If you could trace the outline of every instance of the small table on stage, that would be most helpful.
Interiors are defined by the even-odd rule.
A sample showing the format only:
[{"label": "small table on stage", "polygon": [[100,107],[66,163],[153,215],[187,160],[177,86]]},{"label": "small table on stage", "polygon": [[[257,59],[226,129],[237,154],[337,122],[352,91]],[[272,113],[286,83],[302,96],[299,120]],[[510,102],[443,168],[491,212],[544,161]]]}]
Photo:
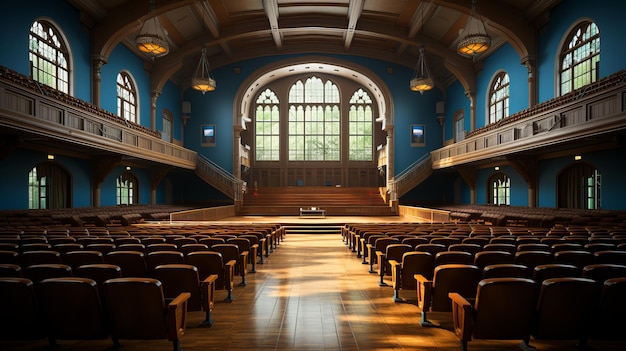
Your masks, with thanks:
[{"label": "small table on stage", "polygon": [[309,208],[300,208],[300,217],[315,218],[324,218],[326,217],[325,210],[319,208],[313,207]]}]

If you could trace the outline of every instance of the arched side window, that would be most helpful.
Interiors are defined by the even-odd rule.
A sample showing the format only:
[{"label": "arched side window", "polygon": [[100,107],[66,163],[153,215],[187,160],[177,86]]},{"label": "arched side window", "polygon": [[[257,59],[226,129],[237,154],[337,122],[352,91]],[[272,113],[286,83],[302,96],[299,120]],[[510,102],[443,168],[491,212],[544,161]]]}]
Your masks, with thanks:
[{"label": "arched side window", "polygon": [[349,115],[349,160],[354,161],[371,161],[373,158],[373,123],[372,100],[367,92],[362,89],[358,89],[353,95],[350,100]]},{"label": "arched side window", "polygon": [[265,89],[259,96],[256,101],[255,120],[255,155],[257,161],[279,161],[280,157],[280,117],[279,104],[280,100],[272,89]]},{"label": "arched side window", "polygon": [[489,119],[488,123],[494,123],[509,116],[509,109],[510,83],[508,74],[505,72],[500,72],[495,77],[489,91]]},{"label": "arched side window", "polygon": [[598,27],[592,22],[586,21],[581,23],[570,32],[560,53],[560,94],[564,95],[572,91],[594,82],[598,79],[599,72],[600,52],[600,35]]},{"label": "arched side window", "polygon": [[562,208],[589,209],[601,209],[601,174],[596,168],[587,164],[581,163],[570,166],[561,172],[558,177],[558,193],[557,198],[558,200],[557,207]]},{"label": "arched side window", "polygon": [[138,192],[139,187],[137,178],[130,172],[123,172],[117,179],[117,205],[130,205],[139,203],[139,199]]},{"label": "arched side window", "polygon": [[70,176],[66,170],[55,164],[50,162],[46,162],[38,165],[29,171],[28,176],[28,203],[29,209],[48,209],[67,208],[71,207],[71,180]]},{"label": "arched side window", "polygon": [[488,203],[495,205],[510,205],[510,187],[511,189],[510,179],[505,173],[501,172],[496,172],[489,178],[488,183],[489,194]]},{"label": "arched side window", "polygon": [[341,132],[340,115],[340,100],[338,87],[330,80],[323,82],[321,78],[313,76],[303,82],[299,80],[291,86],[289,93],[288,142],[288,161],[340,161],[340,136]]},{"label": "arched side window", "polygon": [[69,51],[67,45],[64,41],[59,30],[54,27],[50,22],[43,20],[36,20],[31,27],[29,35],[29,52],[30,74],[32,78],[36,81],[68,94],[70,93],[70,82]]},{"label": "arched side window", "polygon": [[120,72],[117,77],[117,115],[131,122],[138,123],[137,118],[137,91],[130,75],[126,72]]}]

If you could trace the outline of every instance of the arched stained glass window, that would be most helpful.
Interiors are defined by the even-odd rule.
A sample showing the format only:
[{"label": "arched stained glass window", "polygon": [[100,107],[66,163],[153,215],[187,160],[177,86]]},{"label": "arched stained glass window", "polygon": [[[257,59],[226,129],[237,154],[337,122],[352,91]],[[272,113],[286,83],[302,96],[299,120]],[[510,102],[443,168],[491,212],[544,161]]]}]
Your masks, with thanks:
[{"label": "arched stained glass window", "polygon": [[29,51],[30,73],[32,78],[36,81],[68,94],[70,93],[70,81],[69,52],[67,46],[59,32],[50,22],[43,20],[36,20],[31,27],[29,37]]},{"label": "arched stained glass window", "polygon": [[594,82],[598,79],[599,72],[600,52],[600,34],[598,28],[594,22],[584,21],[571,31],[560,54],[560,94],[564,95],[572,91]]}]

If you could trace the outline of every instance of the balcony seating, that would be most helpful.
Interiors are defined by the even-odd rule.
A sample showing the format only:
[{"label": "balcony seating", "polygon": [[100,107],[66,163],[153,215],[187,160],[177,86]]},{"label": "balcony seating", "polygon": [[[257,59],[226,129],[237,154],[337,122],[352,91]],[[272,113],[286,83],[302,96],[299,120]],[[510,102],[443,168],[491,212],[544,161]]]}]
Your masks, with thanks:
[{"label": "balcony seating", "polygon": [[452,311],[454,330],[460,341],[462,350],[467,351],[468,342],[474,339],[521,340],[527,340],[531,332],[531,323],[537,303],[539,289],[537,283],[530,279],[520,278],[492,278],[479,281],[475,296],[464,296],[456,292],[448,293],[452,303]]},{"label": "balcony seating", "polygon": [[163,291],[166,299],[173,299],[180,294],[184,292],[189,292],[190,296],[187,305],[188,311],[205,311],[205,319],[200,326],[210,327],[214,323],[210,316],[214,306],[215,282],[218,276],[214,274],[209,276],[201,281],[198,274],[198,269],[194,266],[186,264],[166,264],[157,266],[152,273],[153,278],[158,279],[163,285]]},{"label": "balcony seating", "polygon": [[181,351],[180,343],[186,328],[187,304],[190,294],[186,292],[179,295],[170,303],[166,304],[162,286],[158,280],[150,278],[118,278],[107,280],[103,285],[103,297],[106,314],[111,326],[110,332],[115,345],[122,339],[137,340],[166,339],[172,342],[174,351]]},{"label": "balcony seating", "polygon": [[433,326],[434,324],[428,320],[427,313],[432,311],[445,312],[451,311],[451,303],[447,293],[456,292],[464,296],[475,296],[477,285],[482,276],[482,269],[474,265],[458,264],[449,264],[435,267],[432,280],[428,279],[420,274],[414,275],[417,282],[417,292],[418,306],[421,310],[422,317],[420,324],[423,326]]},{"label": "balcony seating", "polygon": [[57,278],[45,279],[36,285],[37,297],[40,304],[42,314],[47,336],[52,347],[57,346],[57,340],[77,340],[104,339],[108,337],[109,333],[97,285],[94,280],[86,278],[68,277],[70,278]]},{"label": "balcony seating", "polygon": [[434,265],[434,258],[430,253],[426,252],[411,251],[403,254],[401,261],[391,259],[389,262],[391,266],[392,277],[392,281],[394,292],[393,298],[395,302],[402,302],[405,300],[400,297],[400,289],[404,290],[417,289],[417,282],[415,278],[417,274],[421,275],[431,281]]}]

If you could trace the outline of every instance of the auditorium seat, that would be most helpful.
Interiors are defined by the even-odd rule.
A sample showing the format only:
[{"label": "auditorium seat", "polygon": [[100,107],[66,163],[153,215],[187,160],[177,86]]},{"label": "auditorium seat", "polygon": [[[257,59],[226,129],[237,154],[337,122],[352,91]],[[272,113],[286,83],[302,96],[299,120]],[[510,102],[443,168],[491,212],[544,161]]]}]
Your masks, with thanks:
[{"label": "auditorium seat", "polygon": [[45,279],[36,285],[37,296],[40,306],[46,332],[51,347],[58,346],[57,340],[85,340],[104,339],[109,336],[109,332],[98,290],[98,286],[94,280],[87,278],[73,277]]},{"label": "auditorium seat", "polygon": [[602,285],[607,279],[616,278],[626,278],[626,265],[622,265],[606,263],[595,263],[583,267],[582,273],[582,277],[592,279],[596,281]]},{"label": "auditorium seat", "polygon": [[548,251],[517,251],[514,256],[514,263],[524,265],[532,269],[539,265],[553,263],[554,259],[552,254]]},{"label": "auditorium seat", "polygon": [[181,351],[181,340],[186,330],[187,304],[190,294],[186,292],[179,295],[167,305],[166,303],[161,283],[157,280],[152,278],[118,278],[107,280],[103,285],[103,297],[106,315],[110,323],[110,332],[115,345],[121,340],[141,340],[166,339],[172,342],[174,351]]},{"label": "auditorium seat", "polygon": [[187,264],[168,264],[155,267],[152,273],[152,277],[160,281],[163,285],[163,291],[166,299],[173,299],[180,294],[184,292],[190,292],[190,297],[187,305],[188,311],[205,311],[205,318],[200,326],[210,327],[213,323],[211,317],[211,313],[214,307],[215,282],[218,276],[214,274],[209,276],[202,280],[199,277],[198,270],[195,266]]},{"label": "auditorium seat", "polygon": [[477,266],[481,269],[489,265],[495,264],[508,263],[514,263],[515,256],[511,252],[503,251],[480,251],[474,255],[474,260],[473,264]]},{"label": "auditorium seat", "polygon": [[227,262],[234,260],[236,262],[235,269],[235,275],[239,275],[241,277],[241,281],[239,285],[243,286],[247,285],[246,279],[247,269],[247,265],[248,257],[249,252],[244,251],[240,251],[238,245],[232,244],[224,243],[226,244],[218,244],[211,247],[211,251],[219,252],[222,256],[224,261]]},{"label": "auditorium seat", "polygon": [[624,332],[626,329],[626,302],[626,278],[612,278],[604,281],[599,304],[592,319],[593,320],[590,338],[598,340],[626,340],[626,335]]},{"label": "auditorium seat", "polygon": [[[558,340],[562,341],[577,340],[579,346],[584,347],[592,326],[595,321],[594,316],[601,292],[602,285],[593,280],[585,278],[571,278],[552,278],[544,280],[541,285],[535,316],[531,330],[531,336],[536,340]],[[530,337],[523,342],[524,348],[530,348]]]},{"label": "auditorium seat", "polygon": [[114,251],[107,254],[104,261],[109,264],[115,265],[120,267],[122,275],[122,277],[148,277],[148,272],[144,252],[134,251]]},{"label": "auditorium seat", "polygon": [[178,251],[172,250],[170,251],[156,251],[148,253],[145,258],[148,274],[151,274],[152,271],[156,266],[166,264],[184,264],[185,260],[183,254]]},{"label": "auditorium seat", "polygon": [[594,253],[594,263],[612,263],[617,264],[626,265],[626,251],[620,250],[614,249],[616,250],[598,251]]},{"label": "auditorium seat", "polygon": [[554,263],[573,264],[581,269],[585,266],[594,263],[594,255],[590,251],[582,250],[562,250],[554,253]]},{"label": "auditorium seat", "polygon": [[477,244],[466,243],[463,243],[459,244],[453,244],[448,247],[448,251],[461,251],[470,253],[473,255],[478,252],[482,250],[482,246]]},{"label": "auditorium seat", "polygon": [[582,269],[576,266],[569,264],[548,263],[550,264],[539,265],[534,268],[533,275],[533,279],[539,283],[541,283],[545,280],[550,278],[573,277],[582,277]]},{"label": "auditorium seat", "polygon": [[492,278],[480,280],[475,295],[465,296],[456,292],[449,293],[452,304],[453,329],[461,343],[461,350],[467,351],[468,342],[474,339],[517,340],[527,340],[531,332],[531,324],[537,302],[539,290],[538,284],[531,279],[521,278]]},{"label": "auditorium seat", "polygon": [[425,277],[425,279],[431,280],[434,267],[434,258],[430,253],[426,252],[411,251],[403,254],[401,261],[389,260],[391,266],[392,278],[392,283],[394,291],[394,302],[401,302],[405,300],[400,297],[400,289],[407,291],[410,289],[417,289],[417,282],[415,278],[415,275],[419,274]]},{"label": "auditorium seat", "polygon": [[68,265],[75,269],[80,266],[87,264],[104,263],[104,255],[100,251],[94,250],[82,250],[80,251],[70,251],[65,253],[62,257],[63,263]]},{"label": "auditorium seat", "polygon": [[474,255],[468,252],[462,251],[443,251],[436,254],[434,263],[435,267],[446,264],[472,264],[474,259]]},{"label": "auditorium seat", "polygon": [[33,265],[37,264],[56,263],[62,263],[60,253],[56,251],[50,250],[40,250],[36,251],[26,251],[19,254],[20,264],[23,268]]},{"label": "auditorium seat", "polygon": [[0,277],[23,277],[23,273],[22,269],[19,265],[15,264],[10,264],[0,263]]},{"label": "auditorium seat", "polygon": [[247,264],[250,265],[250,273],[256,273],[256,259],[258,251],[258,245],[253,245],[249,239],[240,236],[235,238],[230,238],[225,242],[229,244],[234,244],[238,246],[240,252],[248,252],[247,257]]},{"label": "auditorium seat", "polygon": [[385,251],[376,251],[378,266],[379,286],[385,286],[389,285],[384,282],[384,276],[392,276],[390,260],[401,261],[404,253],[414,250],[410,245],[396,242],[386,246]]},{"label": "auditorium seat", "polygon": [[511,263],[506,263],[504,264],[499,264],[489,265],[483,268],[483,272],[482,279],[497,278],[532,278],[532,269],[524,265]]},{"label": "auditorium seat", "polygon": [[72,251],[80,251],[84,249],[84,247],[82,244],[74,242],[75,243],[62,243],[53,245],[52,249],[55,251],[59,252],[62,256],[66,253]]},{"label": "auditorium seat", "polygon": [[101,287],[103,282],[109,279],[118,278],[122,278],[122,272],[120,267],[116,265],[105,263],[100,263],[98,264],[92,264],[82,265],[78,267],[74,272],[74,276],[77,277],[88,278],[94,280],[99,287]]},{"label": "auditorium seat", "polygon": [[427,313],[432,311],[443,312],[447,312],[451,311],[451,302],[448,296],[449,292],[456,292],[464,296],[475,296],[477,285],[482,276],[482,269],[474,265],[460,264],[449,264],[447,265],[441,265],[434,268],[432,280],[428,279],[420,274],[414,275],[417,282],[417,292],[418,306],[421,310],[421,320],[420,324],[423,326],[431,326],[434,324],[428,320]]},{"label": "auditorium seat", "polygon": [[41,321],[39,307],[33,282],[27,278],[9,277],[0,277],[0,311],[2,311],[2,318],[0,318],[0,340],[33,340],[45,338],[45,333]]},{"label": "auditorium seat", "polygon": [[236,260],[225,261],[219,252],[211,251],[195,251],[197,252],[192,252],[185,256],[185,262],[196,267],[198,270],[200,280],[203,280],[212,275],[218,275],[215,284],[216,289],[227,290],[227,296],[224,300],[230,302],[234,300],[233,292],[234,280],[234,271],[236,263]]},{"label": "auditorium seat", "polygon": [[68,265],[64,264],[35,264],[24,268],[23,273],[24,277],[31,280],[35,284],[39,282],[48,278],[72,277],[73,275],[72,267]]},{"label": "auditorium seat", "polygon": [[0,264],[13,264],[20,265],[19,255],[19,251],[4,250],[0,250]]}]

